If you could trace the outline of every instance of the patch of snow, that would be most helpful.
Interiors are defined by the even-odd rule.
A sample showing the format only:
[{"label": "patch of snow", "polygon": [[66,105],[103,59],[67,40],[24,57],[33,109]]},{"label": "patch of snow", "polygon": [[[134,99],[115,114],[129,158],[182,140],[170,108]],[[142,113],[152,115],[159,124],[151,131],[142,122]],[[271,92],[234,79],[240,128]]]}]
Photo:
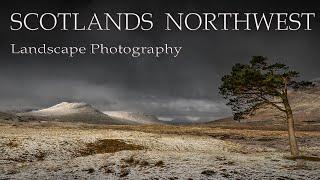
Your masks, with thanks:
[{"label": "patch of snow", "polygon": [[[308,162],[306,169],[294,170],[290,167],[295,167],[296,162],[282,158],[285,154],[274,149],[254,146],[254,149],[263,149],[258,151],[254,151],[245,146],[236,143],[214,139],[206,136],[170,135],[146,133],[134,131],[126,131],[99,129],[73,129],[45,128],[41,129],[37,128],[15,127],[1,126],[0,131],[0,164],[0,179],[133,179],[216,179],[220,180],[229,179],[319,179],[319,162]],[[126,150],[113,153],[95,154],[88,156],[76,156],[76,152],[88,144],[102,139],[118,139],[131,144],[143,145],[145,150],[130,151]],[[241,150],[246,153],[237,153]]]}]

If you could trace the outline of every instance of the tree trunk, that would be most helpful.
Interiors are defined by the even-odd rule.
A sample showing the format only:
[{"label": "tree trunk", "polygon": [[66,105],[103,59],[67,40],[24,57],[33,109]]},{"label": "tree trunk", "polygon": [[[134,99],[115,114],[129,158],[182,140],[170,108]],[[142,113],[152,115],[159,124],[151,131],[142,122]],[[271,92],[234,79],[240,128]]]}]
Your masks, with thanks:
[{"label": "tree trunk", "polygon": [[292,157],[299,157],[300,155],[299,151],[295,134],[294,124],[294,120],[292,110],[288,101],[288,99],[287,98],[284,102],[284,105],[286,110],[286,114],[288,129],[289,143]]}]

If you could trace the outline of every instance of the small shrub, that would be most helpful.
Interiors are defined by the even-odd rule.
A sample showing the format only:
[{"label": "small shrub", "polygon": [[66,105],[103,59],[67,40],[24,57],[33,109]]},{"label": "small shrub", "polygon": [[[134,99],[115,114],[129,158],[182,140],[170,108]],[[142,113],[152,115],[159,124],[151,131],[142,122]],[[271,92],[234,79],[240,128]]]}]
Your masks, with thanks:
[{"label": "small shrub", "polygon": [[130,171],[127,169],[121,169],[119,177],[124,177],[129,175]]},{"label": "small shrub", "polygon": [[160,160],[156,162],[155,165],[156,166],[160,167],[164,166],[164,162],[161,160]]},{"label": "small shrub", "polygon": [[14,139],[15,140],[9,140],[9,142],[5,145],[11,148],[15,148],[19,146],[19,142],[18,141]]},{"label": "small shrub", "polygon": [[141,161],[139,164],[139,165],[144,166],[149,166],[151,164],[149,162],[145,161]]},{"label": "small shrub", "polygon": [[207,176],[211,176],[217,173],[213,170],[205,170],[200,173]]},{"label": "small shrub", "polygon": [[41,161],[45,160],[46,154],[45,152],[39,151],[35,154],[35,156],[37,160],[37,161]]}]

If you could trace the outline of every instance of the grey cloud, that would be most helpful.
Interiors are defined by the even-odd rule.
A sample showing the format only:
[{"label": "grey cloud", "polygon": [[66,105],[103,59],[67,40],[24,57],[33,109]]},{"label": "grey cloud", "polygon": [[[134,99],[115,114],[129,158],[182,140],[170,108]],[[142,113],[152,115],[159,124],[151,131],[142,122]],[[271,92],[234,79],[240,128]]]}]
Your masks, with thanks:
[{"label": "grey cloud", "polygon": [[[157,30],[146,32],[96,32],[63,32],[59,31],[47,32],[12,32],[8,30],[10,13],[17,11],[65,11],[70,11],[70,8],[81,13],[88,14],[92,12],[140,12],[151,11],[157,16],[165,11],[170,12],[208,12],[241,10],[246,11],[291,11],[302,12],[307,10],[316,12],[318,5],[304,2],[278,1],[271,0],[267,2],[249,1],[245,3],[238,1],[191,1],[138,1],[126,2],[121,0],[113,1],[98,1],[94,0],[74,1],[65,1],[59,0],[48,3],[32,1],[15,3],[13,2],[1,6],[0,16],[1,20],[0,63],[0,110],[14,108],[36,108],[53,105],[62,101],[85,101],[102,110],[118,110],[141,111],[151,113],[168,118],[184,118],[192,120],[213,118],[231,115],[229,108],[224,105],[224,101],[218,92],[221,77],[228,72],[233,64],[237,62],[248,62],[253,55],[267,56],[272,59],[282,61],[302,73],[302,79],[312,79],[320,77],[319,66],[319,24],[314,26],[314,31],[282,32],[167,32],[158,29],[164,19],[156,19]],[[95,42],[114,44],[124,43],[128,45],[156,45],[160,43],[166,43],[176,46],[183,46],[182,54],[177,59],[141,57],[137,59],[121,56],[79,56],[71,60],[58,56],[14,56],[9,53],[8,47],[11,42],[27,45],[46,43],[54,45],[80,45]]]}]

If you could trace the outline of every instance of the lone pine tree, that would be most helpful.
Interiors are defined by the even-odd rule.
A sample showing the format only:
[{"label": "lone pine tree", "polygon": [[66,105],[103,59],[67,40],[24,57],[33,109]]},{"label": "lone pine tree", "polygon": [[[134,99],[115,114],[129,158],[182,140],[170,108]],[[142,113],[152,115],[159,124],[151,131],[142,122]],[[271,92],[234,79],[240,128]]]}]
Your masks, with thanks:
[{"label": "lone pine tree", "polygon": [[291,154],[294,158],[300,156],[300,155],[295,134],[293,113],[289,102],[288,95],[288,90],[296,90],[302,88],[311,87],[313,83],[305,81],[297,81],[299,73],[290,69],[289,67],[281,63],[267,64],[267,57],[258,56],[254,56],[249,64],[235,64],[232,68],[231,73],[222,77],[222,83],[220,87],[220,92],[228,101],[227,105],[231,105],[235,121],[249,116],[254,115],[255,111],[268,104],[285,114],[287,122],[289,139]]}]

